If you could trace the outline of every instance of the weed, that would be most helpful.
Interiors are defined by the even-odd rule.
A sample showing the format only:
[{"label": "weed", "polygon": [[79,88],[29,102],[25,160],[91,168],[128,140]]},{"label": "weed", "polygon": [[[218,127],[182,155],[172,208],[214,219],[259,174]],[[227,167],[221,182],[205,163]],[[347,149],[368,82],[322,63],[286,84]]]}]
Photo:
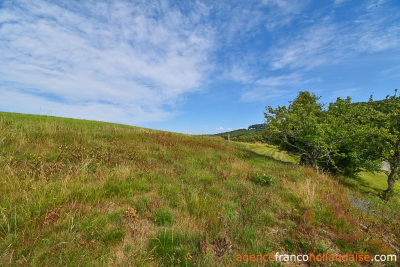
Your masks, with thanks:
[{"label": "weed", "polygon": [[272,177],[265,174],[256,173],[251,177],[251,181],[252,181],[257,184],[264,186],[269,186],[273,184],[274,179]]},{"label": "weed", "polygon": [[173,220],[173,217],[170,211],[165,209],[160,209],[156,211],[154,216],[154,220],[157,225],[162,226],[170,224],[172,224]]}]

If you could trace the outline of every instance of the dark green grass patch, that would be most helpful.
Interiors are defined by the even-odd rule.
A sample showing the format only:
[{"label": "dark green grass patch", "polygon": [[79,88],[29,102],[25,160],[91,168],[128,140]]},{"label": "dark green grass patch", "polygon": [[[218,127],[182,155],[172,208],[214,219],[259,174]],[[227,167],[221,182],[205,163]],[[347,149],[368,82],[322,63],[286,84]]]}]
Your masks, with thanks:
[{"label": "dark green grass patch", "polygon": [[156,256],[160,259],[160,264],[163,266],[194,266],[194,257],[200,253],[200,239],[195,236],[189,236],[174,230],[165,228],[159,231],[156,237],[150,240],[149,245],[149,249],[155,252]]}]

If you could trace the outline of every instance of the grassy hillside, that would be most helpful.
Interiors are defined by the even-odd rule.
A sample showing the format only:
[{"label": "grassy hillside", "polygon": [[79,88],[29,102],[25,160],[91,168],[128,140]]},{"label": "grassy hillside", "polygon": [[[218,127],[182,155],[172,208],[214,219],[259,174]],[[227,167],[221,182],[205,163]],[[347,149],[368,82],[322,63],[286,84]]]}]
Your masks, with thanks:
[{"label": "grassy hillside", "polygon": [[217,137],[192,136],[99,122],[7,113],[0,113],[0,265],[67,266],[89,265],[94,266],[237,266],[236,254],[315,253],[347,253],[392,254],[400,244],[399,201],[397,197],[385,205],[373,194],[358,190],[358,184],[349,187],[340,180],[306,167],[275,159],[280,154],[276,150],[273,155],[262,147],[252,147],[233,142],[229,143]]}]

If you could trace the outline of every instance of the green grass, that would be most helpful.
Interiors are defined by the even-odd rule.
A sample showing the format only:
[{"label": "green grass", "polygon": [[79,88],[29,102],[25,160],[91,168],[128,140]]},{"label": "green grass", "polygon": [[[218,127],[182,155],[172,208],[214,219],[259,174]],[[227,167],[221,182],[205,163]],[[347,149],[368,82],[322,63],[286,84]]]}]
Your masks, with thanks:
[{"label": "green grass", "polygon": [[[356,177],[342,177],[340,178],[350,186],[354,187],[363,192],[368,193],[379,195],[387,188],[387,174],[383,171],[381,172],[377,172],[373,173],[369,172],[363,172],[359,173]],[[400,184],[396,182],[395,187],[395,192],[400,195]]]},{"label": "green grass", "polygon": [[[380,236],[384,234],[394,246],[398,246],[400,237],[398,223],[399,201],[397,196],[389,203],[383,203],[377,196],[358,190],[363,186],[371,190],[380,189],[382,184],[373,184],[374,178],[364,185],[358,180],[351,186],[339,179],[303,166],[298,166],[296,158],[271,146],[244,144],[225,141],[218,137],[191,136],[108,123],[9,113],[0,113],[0,266],[28,265],[42,266],[236,266],[237,254],[298,253],[318,253],[322,251],[345,253],[393,254],[393,250]],[[371,210],[364,211],[353,204],[355,199],[368,201]],[[369,227],[369,232],[360,229],[360,222]]]},{"label": "green grass", "polygon": [[284,162],[296,164],[298,164],[299,160],[299,157],[295,155],[292,155],[285,151],[280,150],[276,147],[272,145],[257,143],[244,143],[243,145],[252,151],[258,154],[267,156],[279,161]]},{"label": "green grass", "polygon": [[[368,193],[379,194],[387,188],[387,175],[384,171],[372,173],[370,172],[362,172],[358,173],[356,177],[352,177],[340,176],[341,182],[346,184],[350,187],[352,187],[364,192],[364,193]],[[261,155],[265,155],[282,162],[287,162],[289,163],[298,164],[299,160],[298,156],[289,154],[288,152],[279,150],[278,148],[272,145],[256,143],[250,144],[246,143],[245,146],[256,153]],[[400,184],[396,182],[395,187],[395,192],[400,195]]]}]

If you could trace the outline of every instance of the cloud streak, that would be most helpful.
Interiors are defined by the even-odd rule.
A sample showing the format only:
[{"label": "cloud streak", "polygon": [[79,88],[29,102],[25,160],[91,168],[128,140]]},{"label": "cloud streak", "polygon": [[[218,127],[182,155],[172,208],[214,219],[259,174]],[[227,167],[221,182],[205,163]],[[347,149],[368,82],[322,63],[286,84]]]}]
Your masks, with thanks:
[{"label": "cloud streak", "polygon": [[[399,50],[400,44],[400,23],[396,20],[400,15],[398,10],[392,12],[391,16],[387,16],[387,7],[380,8],[377,1],[361,7],[359,12],[361,15],[345,22],[340,22],[336,19],[337,15],[334,10],[322,17],[314,19],[311,25],[302,29],[294,38],[292,37],[281,40],[278,45],[273,47],[268,51],[271,58],[270,66],[271,70],[289,69],[293,70],[298,69],[308,70],[323,65],[331,65],[356,56],[362,53],[373,53],[391,49]],[[335,4],[341,3],[344,1],[336,1]]]},{"label": "cloud streak", "polygon": [[288,93],[290,88],[318,81],[318,78],[307,79],[301,74],[298,72],[293,72],[286,75],[272,76],[260,78],[254,81],[250,84],[249,89],[243,92],[241,99],[241,101],[246,102],[256,102],[269,100],[278,98],[283,96]]},{"label": "cloud streak", "polygon": [[[64,2],[58,5],[51,1],[5,1],[0,12],[0,55],[2,63],[0,67],[1,91],[8,91],[8,97],[13,96],[28,102],[40,103],[43,109],[52,109],[52,115],[109,120],[107,113],[119,114],[120,122],[133,124],[145,121],[164,120],[174,116],[174,112],[166,111],[165,106],[173,107],[186,94],[197,90],[213,66],[208,63],[208,56],[213,47],[214,31],[209,25],[196,23],[196,18],[173,7],[166,2],[118,2],[114,5],[95,1],[84,1],[83,4],[72,1]],[[1,97],[2,106],[6,104],[6,97]],[[26,112],[39,113],[32,108]],[[203,14],[196,13],[197,19]]]}]

